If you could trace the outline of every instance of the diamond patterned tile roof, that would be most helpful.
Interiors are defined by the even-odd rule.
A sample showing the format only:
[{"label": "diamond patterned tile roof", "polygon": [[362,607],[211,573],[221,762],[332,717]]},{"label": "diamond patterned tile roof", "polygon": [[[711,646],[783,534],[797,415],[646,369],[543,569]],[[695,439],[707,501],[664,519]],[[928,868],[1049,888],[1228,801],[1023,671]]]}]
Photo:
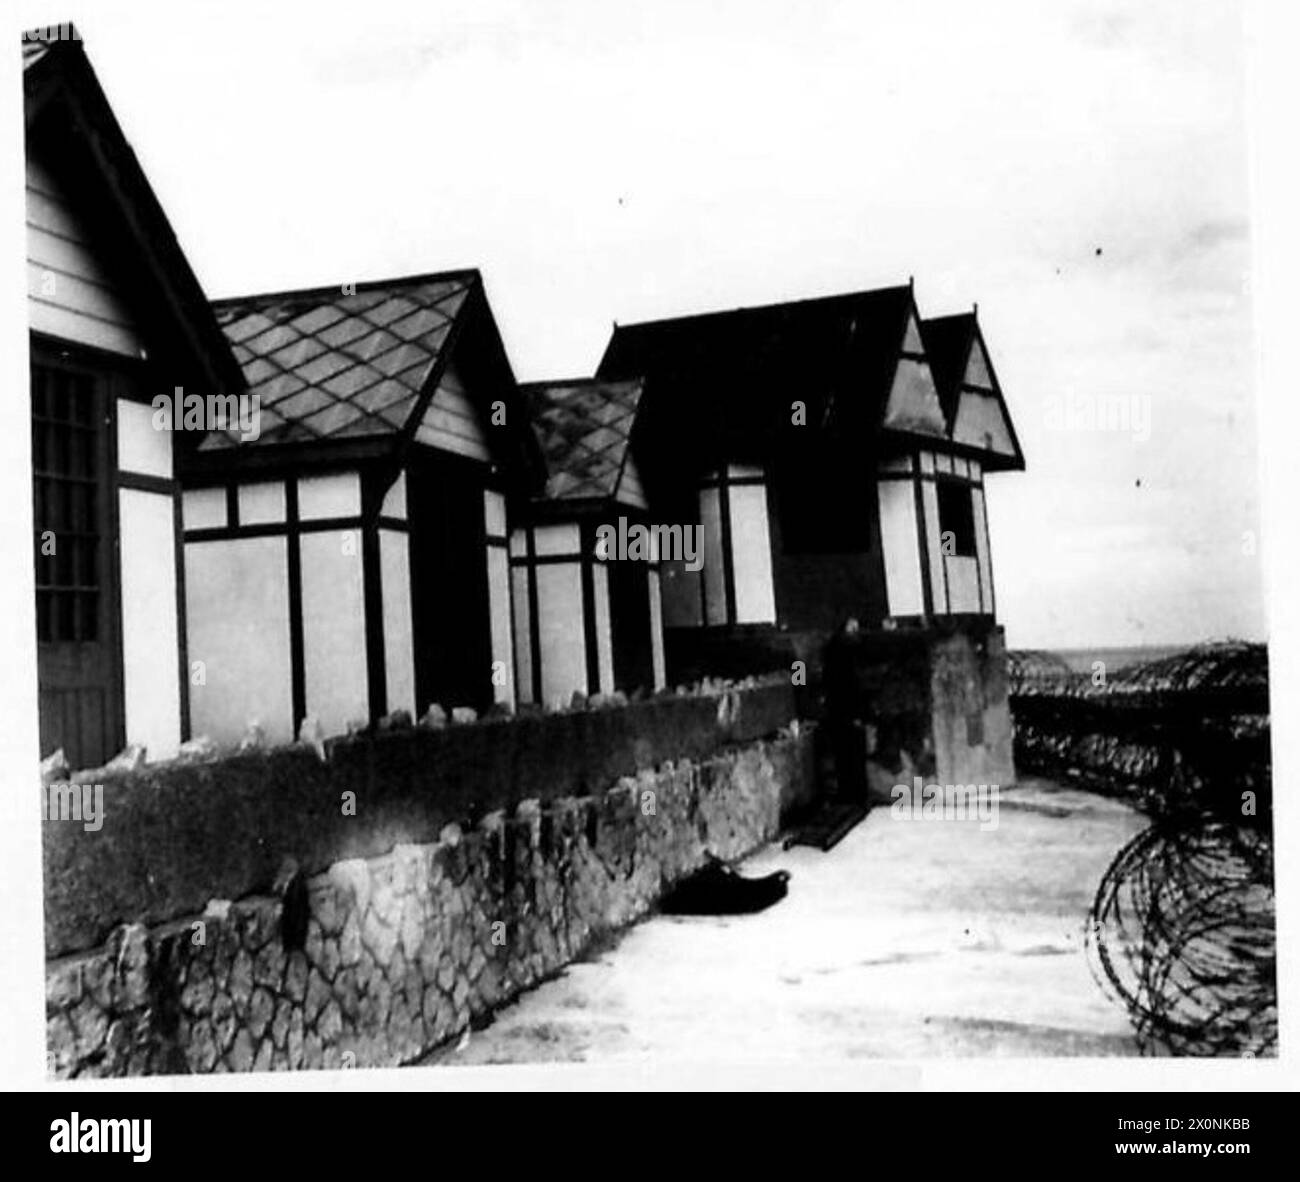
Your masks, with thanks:
[{"label": "diamond patterned tile roof", "polygon": [[[248,383],[248,393],[260,396],[261,430],[257,445],[392,434],[405,428],[478,274],[464,271],[363,285],[348,294],[336,287],[215,301],[213,309]],[[209,433],[200,446],[201,451],[237,445],[238,430]]]},{"label": "diamond patterned tile roof", "polygon": [[585,379],[572,381],[532,383],[521,385],[549,472],[545,495],[551,500],[574,500],[614,496],[626,461],[629,440],[643,389],[641,378],[624,380]]}]

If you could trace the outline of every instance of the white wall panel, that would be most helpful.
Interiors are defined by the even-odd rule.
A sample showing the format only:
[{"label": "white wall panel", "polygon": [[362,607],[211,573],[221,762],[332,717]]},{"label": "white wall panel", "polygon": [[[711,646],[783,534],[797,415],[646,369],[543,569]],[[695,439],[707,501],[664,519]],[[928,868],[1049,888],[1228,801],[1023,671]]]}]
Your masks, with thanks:
[{"label": "white wall panel", "polygon": [[360,530],[330,530],[300,535],[305,690],[307,714],[318,717],[326,735],[343,734],[349,720],[369,721],[369,709],[362,553]]},{"label": "white wall panel", "polygon": [[921,562],[917,526],[914,483],[910,480],[890,480],[879,483],[879,511],[889,615],[898,616],[921,615],[924,609]]},{"label": "white wall panel", "polygon": [[537,556],[557,556],[576,555],[580,552],[581,542],[579,525],[566,523],[538,526],[534,528],[534,548]]},{"label": "white wall panel", "polygon": [[225,487],[214,487],[199,489],[185,489],[182,494],[182,521],[184,530],[192,530],[214,528],[224,528],[227,524],[227,500]]},{"label": "white wall panel", "polygon": [[144,744],[152,761],[175,755],[181,738],[181,700],[173,498],[169,495],[123,488],[119,494],[119,515],[125,717],[127,742]]},{"label": "white wall panel", "polygon": [[922,481],[922,497],[924,517],[924,534],[928,556],[933,608],[934,614],[945,614],[949,611],[944,573],[942,547],[939,524],[937,488],[933,481]]},{"label": "white wall panel", "polygon": [[883,425],[899,429],[912,429],[937,435],[947,435],[947,429],[937,391],[928,366],[925,362],[900,357],[886,408]]},{"label": "white wall panel", "polygon": [[220,743],[235,743],[251,721],[259,722],[269,743],[280,744],[293,740],[287,561],[287,542],[280,536],[186,543],[185,550],[187,644],[189,662],[202,661],[205,684],[190,684],[191,734],[209,736]]},{"label": "white wall panel", "polygon": [[528,569],[522,566],[512,566],[510,570],[515,627],[514,632],[516,667],[516,684],[520,702],[527,703],[533,702],[532,624],[529,591]]},{"label": "white wall panel", "polygon": [[484,490],[484,507],[485,531],[488,536],[503,537],[507,534],[507,522],[506,499],[502,493],[492,490]]},{"label": "white wall panel", "polygon": [[974,518],[976,547],[979,571],[980,594],[983,614],[993,615],[995,611],[995,606],[991,559],[991,549],[987,529],[986,509],[983,488],[972,489],[972,505]]},{"label": "white wall panel", "polygon": [[609,693],[615,690],[608,570],[603,564],[595,563],[592,570],[599,685],[598,692]]},{"label": "white wall panel", "polygon": [[154,411],[150,405],[126,399],[116,399],[116,427],[118,468],[124,471],[148,475],[170,480],[173,474],[172,432],[164,430],[156,430],[152,422]]},{"label": "white wall panel", "polygon": [[488,546],[487,558],[492,660],[503,662],[505,669],[505,685],[493,685],[494,700],[511,705],[515,704],[515,681],[511,610],[510,570],[505,547],[499,546]]},{"label": "white wall panel", "polygon": [[663,631],[663,622],[660,572],[651,569],[648,573],[649,583],[649,606],[650,614],[654,687],[657,691],[666,685],[666,674]]},{"label": "white wall panel", "polygon": [[239,522],[241,526],[284,522],[286,517],[285,487],[282,481],[240,484],[237,489]]},{"label": "white wall panel", "polygon": [[771,545],[765,487],[761,485],[736,485],[728,488],[737,623],[772,623],[776,619],[771,553]]},{"label": "white wall panel", "polygon": [[998,399],[992,394],[984,394],[967,390],[962,392],[959,402],[953,432],[954,441],[967,444],[1006,455],[1014,455],[1015,451],[1007,421]]},{"label": "white wall panel", "polygon": [[946,569],[949,606],[949,612],[953,614],[978,613],[980,608],[979,566],[976,558],[968,556],[947,555],[944,559]]},{"label": "white wall panel", "polygon": [[355,472],[300,477],[298,481],[298,511],[300,519],[306,520],[360,516],[361,510],[361,495],[359,474]]},{"label": "white wall panel", "polygon": [[587,693],[586,650],[583,617],[582,583],[579,562],[540,564],[536,567],[543,701],[548,703],[559,700],[567,702],[575,690]]},{"label": "white wall panel", "polygon": [[416,715],[411,588],[407,534],[397,530],[379,529],[379,541],[384,638],[386,707],[389,712],[405,709]]}]

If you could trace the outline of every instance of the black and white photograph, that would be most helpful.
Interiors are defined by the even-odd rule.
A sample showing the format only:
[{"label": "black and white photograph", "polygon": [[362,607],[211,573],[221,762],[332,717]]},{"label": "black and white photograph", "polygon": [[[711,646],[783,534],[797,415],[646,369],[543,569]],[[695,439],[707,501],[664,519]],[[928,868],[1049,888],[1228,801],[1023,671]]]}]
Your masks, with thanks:
[{"label": "black and white photograph", "polygon": [[[281,1088],[560,1087],[708,1086],[917,1087],[1278,1088],[1295,997],[1281,1002],[1274,776],[1273,676],[1283,664],[1268,555],[1291,545],[1285,507],[1266,494],[1265,451],[1295,436],[1266,406],[1295,398],[1261,380],[1251,5],[1235,0],[600,3],[175,4],[36,0],[7,7],[6,243],[12,246],[6,475],[6,785],[15,804],[15,895],[31,915],[33,950],[4,985],[44,1059],[23,1065],[35,1087]],[[1250,1126],[1160,1132],[1109,1118],[1103,1138],[1199,1143],[1163,1153],[1249,1154]],[[46,1134],[50,1153],[106,1151],[87,1102]]]}]

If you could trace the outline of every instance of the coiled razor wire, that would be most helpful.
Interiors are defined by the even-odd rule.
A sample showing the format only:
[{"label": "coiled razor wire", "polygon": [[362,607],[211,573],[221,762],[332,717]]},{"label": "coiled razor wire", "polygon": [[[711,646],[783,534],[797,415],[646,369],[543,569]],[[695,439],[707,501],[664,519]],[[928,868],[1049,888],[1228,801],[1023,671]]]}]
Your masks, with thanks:
[{"label": "coiled razor wire", "polygon": [[1199,1056],[1263,1056],[1277,1053],[1276,957],[1271,827],[1242,824],[1219,813],[1181,809],[1161,816],[1120,851],[1104,875],[1090,913],[1086,937],[1090,964],[1102,988],[1128,1008],[1142,1053]]}]

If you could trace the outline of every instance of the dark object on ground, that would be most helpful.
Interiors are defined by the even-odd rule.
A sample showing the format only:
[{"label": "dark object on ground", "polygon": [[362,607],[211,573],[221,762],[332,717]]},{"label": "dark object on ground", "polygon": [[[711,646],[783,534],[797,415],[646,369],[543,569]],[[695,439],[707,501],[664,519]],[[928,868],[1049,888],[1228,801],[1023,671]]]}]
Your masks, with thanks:
[{"label": "dark object on ground", "polygon": [[792,829],[783,842],[783,848],[788,849],[794,845],[810,845],[825,852],[833,848],[858,824],[865,818],[869,810],[867,806],[853,802],[830,799],[821,803],[814,812]]},{"label": "dark object on ground", "polygon": [[660,908],[663,913],[675,915],[729,915],[757,913],[786,897],[789,873],[783,870],[758,878],[746,878],[718,859],[712,857],[708,865],[676,886],[663,900]]}]

